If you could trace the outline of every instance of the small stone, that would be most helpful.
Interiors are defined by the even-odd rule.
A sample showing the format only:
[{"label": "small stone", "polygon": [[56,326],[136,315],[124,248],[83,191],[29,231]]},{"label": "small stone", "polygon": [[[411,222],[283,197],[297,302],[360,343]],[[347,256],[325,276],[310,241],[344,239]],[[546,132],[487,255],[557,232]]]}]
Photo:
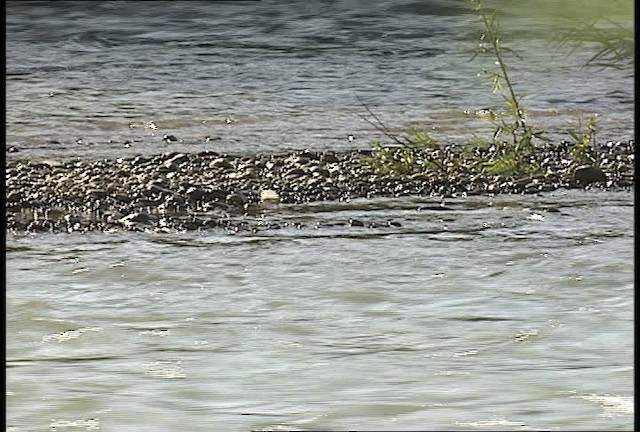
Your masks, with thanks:
[{"label": "small stone", "polygon": [[135,212],[119,219],[118,221],[122,226],[130,227],[137,223],[141,223],[145,224],[154,222],[156,219],[155,217],[149,214],[145,213]]},{"label": "small stone", "polygon": [[339,161],[339,160],[334,154],[330,153],[324,153],[320,159],[327,163],[335,163]]},{"label": "small stone", "polygon": [[297,168],[297,167],[291,169],[285,173],[284,177],[292,177],[294,178],[302,176],[306,173],[305,172],[302,168]]},{"label": "small stone", "polygon": [[230,205],[237,207],[242,207],[247,204],[248,204],[249,201],[246,195],[240,192],[236,192],[234,193],[230,193],[226,198],[226,202]]},{"label": "small stone", "polygon": [[219,168],[217,167],[226,168],[230,168],[231,166],[230,162],[224,158],[215,158],[209,165],[210,168]]},{"label": "small stone", "polygon": [[177,142],[178,140],[175,136],[171,135],[164,135],[163,137],[163,141],[168,142],[166,143]]},{"label": "small stone", "polygon": [[534,213],[526,217],[527,220],[536,221],[536,222],[540,221],[544,221],[544,216],[540,214]]},{"label": "small stone", "polygon": [[169,159],[165,161],[165,166],[167,162],[172,163],[181,164],[188,161],[189,157],[185,154],[181,153],[178,153],[174,155]]},{"label": "small stone", "polygon": [[107,190],[103,189],[99,189],[97,188],[95,189],[91,189],[87,191],[87,196],[91,197],[92,198],[97,198],[101,199],[105,198],[108,194]]},{"label": "small stone", "polygon": [[149,158],[146,158],[138,155],[131,161],[131,165],[134,166],[136,166],[144,164],[149,161]]},{"label": "small stone", "polygon": [[280,195],[275,191],[270,189],[266,189],[261,191],[260,196],[260,201],[263,203],[269,202],[274,203],[276,203],[280,201]]},{"label": "small stone", "polygon": [[202,200],[209,202],[216,201],[224,201],[229,194],[229,192],[225,190],[221,189],[212,189],[214,190],[209,190],[205,191],[202,197]]},{"label": "small stone", "polygon": [[191,186],[186,190],[186,194],[189,201],[195,202],[201,200],[205,193],[203,190],[197,187]]},{"label": "small stone", "polygon": [[361,220],[355,219],[349,219],[349,226],[356,227],[363,227],[364,225],[364,224]]}]

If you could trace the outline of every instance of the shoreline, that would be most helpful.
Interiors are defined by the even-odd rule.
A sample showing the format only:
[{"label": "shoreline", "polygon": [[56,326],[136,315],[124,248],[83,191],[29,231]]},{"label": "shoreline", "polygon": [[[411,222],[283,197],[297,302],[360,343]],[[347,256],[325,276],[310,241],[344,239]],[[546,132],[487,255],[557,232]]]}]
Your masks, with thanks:
[{"label": "shoreline", "polygon": [[[248,156],[221,154],[211,151],[196,153],[165,153],[148,157],[138,156],[113,160],[33,161],[14,161],[6,163],[6,230],[17,232],[145,231],[162,232],[215,228],[238,229],[238,216],[259,213],[263,207],[273,208],[277,204],[300,204],[323,201],[346,201],[357,198],[421,196],[442,198],[473,195],[532,194],[563,189],[578,189],[631,190],[635,185],[634,167],[635,143],[631,140],[627,142],[608,142],[595,150],[596,162],[591,166],[573,166],[566,142],[561,145],[538,150],[545,174],[518,178],[501,175],[489,176],[465,172],[452,177],[437,171],[422,170],[409,174],[382,175],[363,163],[362,159],[372,155],[374,150],[334,151],[299,151],[283,154],[271,154]],[[447,157],[454,158],[461,147],[450,145],[441,149]]]}]

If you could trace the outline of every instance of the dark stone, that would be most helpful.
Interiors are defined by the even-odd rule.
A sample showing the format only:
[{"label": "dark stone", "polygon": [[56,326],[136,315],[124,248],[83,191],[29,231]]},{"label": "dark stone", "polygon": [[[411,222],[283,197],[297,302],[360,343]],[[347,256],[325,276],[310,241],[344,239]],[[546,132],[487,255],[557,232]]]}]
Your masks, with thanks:
[{"label": "dark stone", "polygon": [[578,182],[583,185],[587,185],[591,183],[598,182],[606,181],[606,178],[602,170],[598,167],[593,166],[589,165],[584,165],[575,169],[574,174],[574,180]]},{"label": "dark stone", "polygon": [[339,161],[339,160],[334,154],[330,153],[324,153],[320,159],[327,163],[335,163]]},{"label": "dark stone", "polygon": [[221,158],[214,159],[209,165],[210,168],[229,168],[232,166],[230,162],[226,159],[221,157]]},{"label": "dark stone", "polygon": [[356,227],[363,227],[364,225],[365,224],[361,221],[357,219],[349,219],[349,226]]},{"label": "dark stone", "polygon": [[91,197],[92,198],[105,198],[108,194],[106,190],[104,189],[91,189],[87,191],[87,196]]},{"label": "dark stone", "polygon": [[158,219],[154,216],[146,213],[133,213],[119,219],[119,222],[124,225],[129,225],[133,223],[151,223],[156,221]]},{"label": "dark stone", "polygon": [[186,190],[186,193],[188,200],[193,202],[201,200],[205,193],[202,189],[192,186]]},{"label": "dark stone", "polygon": [[303,169],[299,168],[292,168],[285,173],[285,177],[299,177],[304,175],[305,173],[305,171]]},{"label": "dark stone", "polygon": [[226,201],[227,203],[235,207],[242,207],[249,203],[249,200],[247,196],[241,192],[235,192],[228,195],[227,194]]},{"label": "dark stone", "polygon": [[141,165],[146,163],[151,159],[140,156],[137,156],[131,160],[131,165],[134,166]]}]

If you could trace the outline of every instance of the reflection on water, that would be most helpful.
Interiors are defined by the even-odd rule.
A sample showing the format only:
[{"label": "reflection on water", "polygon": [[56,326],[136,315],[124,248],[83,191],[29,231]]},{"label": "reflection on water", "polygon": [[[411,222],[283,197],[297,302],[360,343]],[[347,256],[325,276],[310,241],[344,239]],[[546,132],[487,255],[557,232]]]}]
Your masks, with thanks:
[{"label": "reflection on water", "polygon": [[[629,193],[562,191],[536,196],[469,197],[447,200],[445,210],[435,210],[440,203],[418,198],[362,200],[273,208],[266,217],[301,222],[278,230],[232,233],[221,230],[157,235],[140,233],[9,236],[7,247],[7,425],[14,430],[85,430],[110,429],[161,430],[210,430],[214,424],[226,430],[466,429],[479,430],[627,429],[633,423],[632,308],[632,202]],[[399,225],[354,226],[317,224],[346,220],[397,221]]]}]

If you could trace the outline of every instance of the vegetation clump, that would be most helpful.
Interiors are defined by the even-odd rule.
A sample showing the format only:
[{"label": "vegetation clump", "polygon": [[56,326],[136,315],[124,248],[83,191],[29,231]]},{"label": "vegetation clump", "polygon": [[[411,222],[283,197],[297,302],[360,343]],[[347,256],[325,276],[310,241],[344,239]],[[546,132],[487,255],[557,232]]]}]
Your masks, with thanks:
[{"label": "vegetation clump", "polygon": [[[457,148],[452,156],[452,148],[443,149],[427,133],[412,129],[400,135],[395,134],[360,100],[363,106],[375,121],[364,119],[393,141],[393,145],[384,145],[379,142],[373,143],[372,155],[361,159],[362,165],[376,173],[394,176],[432,172],[445,176],[454,174],[472,176],[506,176],[512,178],[536,178],[551,174],[548,168],[548,156],[542,150],[549,150],[548,139],[541,130],[529,123],[522,101],[524,96],[517,94],[504,55],[509,54],[521,59],[517,53],[500,43],[497,10],[490,13],[484,8],[482,0],[469,0],[473,12],[479,17],[483,27],[479,46],[473,57],[486,53],[494,57],[496,70],[483,70],[483,74],[492,82],[492,92],[501,94],[507,109],[501,114],[488,110],[489,119],[495,127],[492,139],[477,139],[468,145]],[[574,142],[570,145],[564,141],[561,146],[569,149],[567,156],[571,158],[571,167],[596,164],[596,116],[591,114],[586,122],[580,116],[577,130],[570,130],[569,134]],[[623,56],[625,51],[616,44],[596,58],[601,58],[608,53],[616,58]],[[571,40],[572,34],[565,40]]]}]

